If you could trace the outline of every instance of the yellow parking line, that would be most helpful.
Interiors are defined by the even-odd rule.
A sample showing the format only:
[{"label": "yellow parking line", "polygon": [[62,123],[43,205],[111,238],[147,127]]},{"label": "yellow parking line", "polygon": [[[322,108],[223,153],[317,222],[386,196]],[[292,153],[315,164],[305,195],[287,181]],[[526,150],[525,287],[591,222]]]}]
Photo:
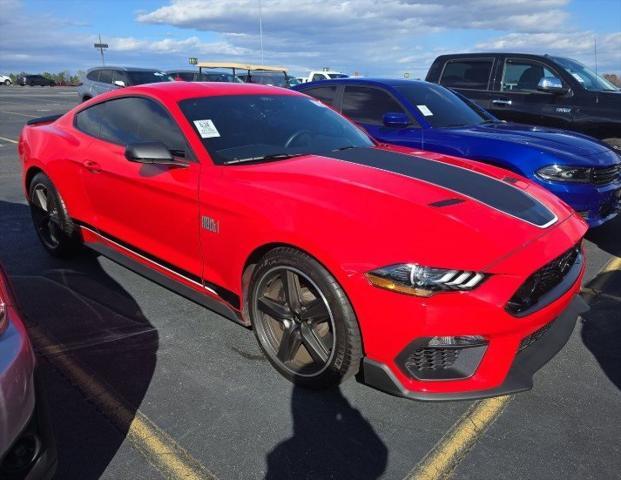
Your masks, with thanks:
[{"label": "yellow parking line", "polygon": [[621,258],[617,257],[613,257],[597,274],[597,275],[582,288],[581,292],[589,297],[593,297],[600,294],[604,291],[610,277],[605,275],[605,274],[621,270]]},{"label": "yellow parking line", "polygon": [[448,430],[434,447],[408,475],[403,480],[436,480],[444,478],[455,468],[462,458],[474,444],[480,435],[497,419],[514,396],[501,396],[475,402],[457,422]]},{"label": "yellow parking line", "polygon": [[7,111],[2,111],[2,113],[12,114],[15,115],[22,116],[30,118],[35,118],[37,117],[32,115],[20,113],[19,112]]},{"label": "yellow parking line", "polygon": [[18,141],[8,138],[1,136],[0,135],[0,140],[6,141],[17,145]]},{"label": "yellow parking line", "polygon": [[[216,480],[215,476],[196,460],[171,437],[156,425],[139,410],[133,411],[121,400],[111,393],[109,389],[79,365],[68,354],[58,354],[47,357],[52,363],[68,377],[70,381],[78,387],[88,399],[94,403],[108,418],[122,430],[127,429],[126,437],[132,445],[136,449],[166,478],[174,480]],[[53,349],[57,344],[38,327],[34,326],[28,329],[34,344],[41,349]]]}]

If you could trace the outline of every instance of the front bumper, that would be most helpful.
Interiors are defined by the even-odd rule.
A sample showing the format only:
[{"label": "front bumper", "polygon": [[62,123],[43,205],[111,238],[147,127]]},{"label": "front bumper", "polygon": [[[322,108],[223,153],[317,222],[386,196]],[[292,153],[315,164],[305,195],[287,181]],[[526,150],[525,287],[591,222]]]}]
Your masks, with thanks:
[{"label": "front bumper", "polygon": [[569,205],[585,219],[591,228],[599,226],[616,217],[621,209],[621,181],[619,180],[613,182],[606,185],[598,186],[590,184],[575,184],[556,182],[548,182],[537,180],[540,185],[549,190]]},{"label": "front bumper", "polygon": [[504,381],[500,386],[484,390],[469,391],[452,393],[430,393],[408,390],[401,383],[386,365],[364,357],[359,378],[361,382],[390,394],[416,400],[431,401],[470,400],[515,393],[531,389],[533,385],[533,375],[562,349],[571,335],[579,315],[587,311],[589,307],[581,296],[575,296],[568,308],[556,319],[552,323],[550,327],[537,342],[518,353]]}]

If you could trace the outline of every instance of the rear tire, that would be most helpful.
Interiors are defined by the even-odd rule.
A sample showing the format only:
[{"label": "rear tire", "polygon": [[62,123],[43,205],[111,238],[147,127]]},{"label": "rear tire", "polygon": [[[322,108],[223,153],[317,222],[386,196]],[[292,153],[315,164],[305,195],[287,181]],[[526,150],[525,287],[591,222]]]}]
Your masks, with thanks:
[{"label": "rear tire", "polygon": [[246,298],[246,304],[259,345],[270,362],[281,374],[295,384],[310,388],[328,388],[337,385],[358,371],[362,354],[361,336],[355,314],[345,293],[336,280],[321,264],[307,254],[290,247],[279,247],[268,252],[259,262],[253,272]]},{"label": "rear tire", "polygon": [[43,173],[37,173],[29,184],[29,201],[33,223],[43,247],[54,257],[67,258],[75,255],[80,251],[82,242],[78,229],[69,216],[64,202],[49,178]]}]

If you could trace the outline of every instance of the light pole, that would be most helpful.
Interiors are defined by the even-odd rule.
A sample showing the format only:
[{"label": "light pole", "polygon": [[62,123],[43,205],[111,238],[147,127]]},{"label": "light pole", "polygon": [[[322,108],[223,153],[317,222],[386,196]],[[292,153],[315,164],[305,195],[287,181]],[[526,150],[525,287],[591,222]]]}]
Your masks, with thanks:
[{"label": "light pole", "polygon": [[105,65],[104,54],[104,49],[106,49],[109,47],[107,43],[102,43],[101,39],[101,35],[99,33],[99,42],[94,44],[95,48],[100,50],[102,65]]},{"label": "light pole", "polygon": [[264,63],[263,41],[263,37],[262,18],[262,1],[258,0],[259,4],[259,23],[260,43],[261,65],[265,64]]}]

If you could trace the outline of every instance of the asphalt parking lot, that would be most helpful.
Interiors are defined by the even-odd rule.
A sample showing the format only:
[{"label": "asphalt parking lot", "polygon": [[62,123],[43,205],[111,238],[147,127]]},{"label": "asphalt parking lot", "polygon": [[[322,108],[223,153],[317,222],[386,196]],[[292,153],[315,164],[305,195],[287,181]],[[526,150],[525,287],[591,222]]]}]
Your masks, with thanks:
[{"label": "asphalt parking lot", "polygon": [[24,121],[34,117],[62,113],[77,103],[77,96],[71,88],[0,88],[0,260],[11,278],[39,356],[39,369],[47,391],[59,453],[58,479],[187,478],[249,479],[320,478],[348,479],[457,478],[616,479],[621,468],[621,347],[621,218],[587,234],[588,269],[584,294],[592,308],[579,322],[567,347],[536,375],[534,390],[511,397],[477,402],[423,403],[392,397],[350,380],[333,392],[310,392],[291,386],[275,372],[261,354],[251,332],[107,260],[88,253],[68,262],[49,258],[37,240],[20,186],[20,167],[15,144]]}]

